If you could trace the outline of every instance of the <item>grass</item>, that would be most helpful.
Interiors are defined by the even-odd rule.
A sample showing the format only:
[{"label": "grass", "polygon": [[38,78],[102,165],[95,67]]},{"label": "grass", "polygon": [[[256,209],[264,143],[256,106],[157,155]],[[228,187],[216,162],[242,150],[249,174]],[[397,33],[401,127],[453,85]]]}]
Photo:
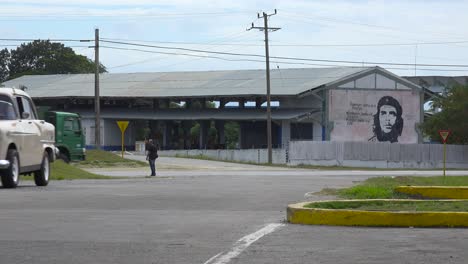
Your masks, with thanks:
[{"label": "grass", "polygon": [[468,200],[464,201],[344,201],[322,202],[308,204],[304,207],[311,208],[334,209],[354,209],[370,211],[447,211],[468,212]]},{"label": "grass", "polygon": [[86,154],[86,160],[74,163],[77,167],[86,168],[99,168],[120,167],[133,168],[147,166],[146,162],[131,160],[122,158],[120,155],[116,155],[110,152],[99,150],[89,150]]},{"label": "grass", "polygon": [[400,176],[395,177],[386,177],[370,178],[358,185],[352,187],[341,189],[333,189],[327,188],[315,194],[324,195],[335,195],[342,198],[353,199],[396,199],[409,198],[408,195],[395,192],[394,189],[397,186],[468,186],[468,176],[452,176],[448,177],[444,180],[443,176],[430,177]]},{"label": "grass", "polygon": [[[50,164],[50,172],[51,170],[50,180],[65,180],[88,179],[122,179],[122,177],[113,177],[94,174],[88,172],[76,167],[66,163],[61,160],[57,160]],[[33,180],[33,176],[26,176],[22,175],[22,180]]]}]

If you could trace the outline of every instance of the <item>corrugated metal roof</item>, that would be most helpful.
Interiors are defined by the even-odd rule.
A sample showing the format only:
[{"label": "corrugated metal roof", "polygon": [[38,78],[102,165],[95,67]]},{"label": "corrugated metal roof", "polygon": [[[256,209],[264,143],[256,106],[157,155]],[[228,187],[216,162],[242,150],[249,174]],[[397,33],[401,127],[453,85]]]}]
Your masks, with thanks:
[{"label": "corrugated metal roof", "polygon": [[[149,110],[129,109],[123,112],[121,108],[117,111],[112,109],[105,109],[101,111],[100,118],[110,119],[133,120],[208,120],[266,120],[266,109],[243,109],[239,108],[235,109],[192,109],[188,112],[187,109],[167,109]],[[272,120],[279,120],[302,119],[308,118],[315,114],[320,112],[320,109],[315,109],[272,109]],[[70,111],[80,113],[82,118],[95,118],[95,113],[94,111],[74,109]]]},{"label": "corrugated metal roof", "polygon": [[[100,75],[100,96],[105,97],[209,97],[213,96],[226,97],[257,95],[265,95],[266,86],[265,75],[265,70],[232,70],[230,71],[168,72],[164,73],[108,73]],[[376,67],[366,68],[336,67],[338,68],[310,68],[288,69],[277,69],[271,70],[271,96],[292,96],[334,82],[347,78],[358,73],[374,69]],[[87,97],[94,97],[94,74],[70,74],[68,75],[37,75],[25,76],[3,83],[7,87],[17,87],[22,84],[27,87],[27,91],[33,98]]]}]

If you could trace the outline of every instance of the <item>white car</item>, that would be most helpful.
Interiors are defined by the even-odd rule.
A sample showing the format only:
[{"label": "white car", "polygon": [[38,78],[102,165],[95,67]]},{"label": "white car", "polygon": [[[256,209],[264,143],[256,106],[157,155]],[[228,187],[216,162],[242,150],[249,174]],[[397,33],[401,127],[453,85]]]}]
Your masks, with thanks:
[{"label": "white car", "polygon": [[55,161],[55,129],[53,125],[42,120],[38,120],[38,116],[33,102],[26,92],[19,89],[9,88],[0,88],[0,176],[3,188],[14,188],[18,185],[20,174],[28,174],[33,173],[35,182],[37,186],[45,186],[49,183],[50,169],[50,162]]}]

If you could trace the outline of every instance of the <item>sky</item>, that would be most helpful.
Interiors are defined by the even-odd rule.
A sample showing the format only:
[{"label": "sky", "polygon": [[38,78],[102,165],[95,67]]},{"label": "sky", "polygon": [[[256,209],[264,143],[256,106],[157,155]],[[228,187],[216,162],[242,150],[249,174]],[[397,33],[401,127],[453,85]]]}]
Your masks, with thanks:
[{"label": "sky", "polygon": [[[402,76],[427,75],[459,76],[468,74],[468,15],[468,1],[400,0],[384,1],[344,0],[319,1],[307,0],[232,0],[173,0],[169,1],[151,0],[83,0],[79,1],[45,0],[38,1],[28,0],[0,1],[1,39],[53,39],[86,40],[94,39],[94,31],[98,27],[100,35],[100,60],[110,73],[232,70],[243,69],[265,69],[265,51],[264,32],[254,29],[248,30],[253,22],[255,27],[262,27],[264,20],[257,17],[257,13],[277,14],[268,17],[268,26],[282,28],[269,34],[270,64],[271,69],[324,67],[337,66],[371,66],[378,65]],[[66,41],[65,45],[73,48],[76,52],[94,60],[93,42]],[[14,49],[21,41],[0,40],[0,48]],[[218,52],[244,55],[227,55]]]}]

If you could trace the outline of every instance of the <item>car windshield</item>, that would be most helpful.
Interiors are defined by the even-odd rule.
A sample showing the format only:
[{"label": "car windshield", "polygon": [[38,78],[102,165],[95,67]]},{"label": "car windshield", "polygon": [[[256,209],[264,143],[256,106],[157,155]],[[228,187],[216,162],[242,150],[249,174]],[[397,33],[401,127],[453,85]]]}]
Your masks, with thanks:
[{"label": "car windshield", "polygon": [[14,109],[13,104],[9,102],[0,99],[0,120],[14,120],[16,119],[16,115]]}]

